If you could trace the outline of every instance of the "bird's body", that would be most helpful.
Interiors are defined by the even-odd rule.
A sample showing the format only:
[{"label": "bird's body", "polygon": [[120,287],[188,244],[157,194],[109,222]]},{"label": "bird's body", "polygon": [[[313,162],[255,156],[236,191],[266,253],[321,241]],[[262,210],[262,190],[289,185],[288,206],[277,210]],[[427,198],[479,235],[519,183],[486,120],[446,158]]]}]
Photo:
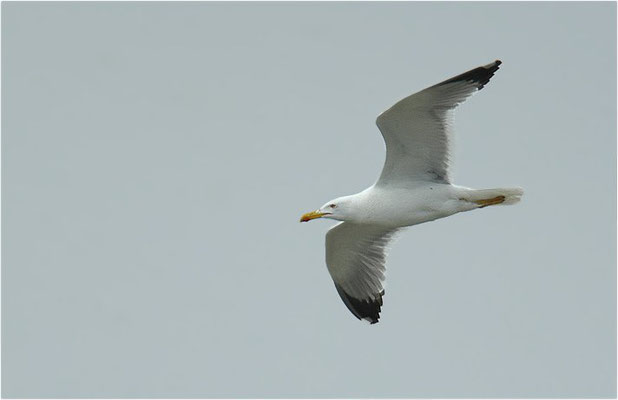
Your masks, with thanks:
[{"label": "bird's body", "polygon": [[472,189],[452,184],[450,177],[450,111],[472,94],[482,88],[499,68],[500,60],[491,64],[477,68],[421,91],[400,101],[379,116],[377,122],[385,140],[387,153],[383,170],[377,182],[362,192],[332,200],[317,210],[303,215],[301,222],[323,217],[343,221],[329,230],[326,236],[326,263],[337,290],[347,307],[358,318],[377,323],[384,293],[386,245],[401,228],[431,221],[458,213],[494,205],[506,205],[518,202],[523,192],[520,188]]},{"label": "bird's body", "polygon": [[464,200],[469,193],[469,189],[448,184],[425,182],[420,182],[416,185],[404,186],[393,188],[385,188],[378,186],[373,186],[355,195],[347,196],[348,200],[354,204],[355,212],[346,221],[364,224],[369,224],[393,228],[400,228],[418,224],[449,216],[462,211],[466,211],[479,207],[474,203]]}]

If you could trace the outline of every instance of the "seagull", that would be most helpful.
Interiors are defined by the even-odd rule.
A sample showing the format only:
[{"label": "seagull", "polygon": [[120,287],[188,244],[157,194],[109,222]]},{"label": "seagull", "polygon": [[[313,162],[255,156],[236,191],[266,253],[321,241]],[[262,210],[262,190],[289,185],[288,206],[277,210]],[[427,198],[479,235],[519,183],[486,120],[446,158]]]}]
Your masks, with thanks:
[{"label": "seagull", "polygon": [[378,323],[383,302],[387,245],[402,228],[443,218],[458,213],[496,205],[507,205],[517,203],[523,194],[522,188],[473,189],[452,184],[450,158],[452,137],[451,124],[451,112],[467,98],[484,87],[499,68],[501,61],[497,60],[444,81],[404,98],[378,116],[376,123],[383,136],[386,147],[386,159],[380,176],[372,186],[357,194],[339,197],[326,203],[317,210],[301,215],[301,223],[324,217],[341,221],[327,232],[325,242],[326,264],[337,291],[344,303],[354,316],[371,324]]}]

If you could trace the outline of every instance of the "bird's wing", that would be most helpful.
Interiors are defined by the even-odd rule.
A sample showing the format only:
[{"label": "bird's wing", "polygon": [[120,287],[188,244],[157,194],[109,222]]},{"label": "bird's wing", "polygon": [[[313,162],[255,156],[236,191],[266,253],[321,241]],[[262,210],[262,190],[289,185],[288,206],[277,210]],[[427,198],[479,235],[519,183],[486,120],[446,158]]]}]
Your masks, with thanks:
[{"label": "bird's wing", "polygon": [[386,246],[397,230],[370,225],[342,222],[330,229],[326,235],[326,263],[337,290],[343,301],[350,311],[359,319],[365,319],[372,323],[378,322],[384,291]]},{"label": "bird's wing", "polygon": [[497,60],[490,64],[476,68],[423,90],[403,99],[378,116],[376,123],[382,134],[386,145],[386,160],[380,177],[376,185],[389,185],[412,181],[433,181],[449,183],[450,120],[450,111],[475,92],[483,88],[498,69],[501,61]]}]

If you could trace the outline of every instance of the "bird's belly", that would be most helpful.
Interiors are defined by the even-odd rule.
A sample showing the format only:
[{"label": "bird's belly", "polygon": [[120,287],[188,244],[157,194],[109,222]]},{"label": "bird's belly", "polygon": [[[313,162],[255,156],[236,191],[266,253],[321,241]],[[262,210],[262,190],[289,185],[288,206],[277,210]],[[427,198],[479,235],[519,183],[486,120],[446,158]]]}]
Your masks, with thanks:
[{"label": "bird's belly", "polygon": [[392,193],[388,196],[380,195],[380,201],[373,202],[374,206],[365,215],[369,223],[399,227],[414,225],[446,217],[463,210],[459,209],[459,202],[450,185],[427,185],[429,186],[419,188],[402,190]]},{"label": "bird's belly", "polygon": [[381,215],[376,214],[371,222],[371,223],[396,227],[401,227],[415,225],[431,221],[449,216],[455,213],[457,211],[449,212],[444,210],[427,207],[419,208],[410,209],[407,213],[399,212],[395,213],[389,212],[382,213]]}]

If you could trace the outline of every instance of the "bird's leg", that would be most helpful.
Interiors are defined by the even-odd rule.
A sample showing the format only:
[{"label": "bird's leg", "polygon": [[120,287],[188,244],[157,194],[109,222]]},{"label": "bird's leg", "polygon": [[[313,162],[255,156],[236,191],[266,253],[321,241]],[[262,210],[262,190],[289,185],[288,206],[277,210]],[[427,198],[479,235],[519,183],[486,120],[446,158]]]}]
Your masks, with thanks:
[{"label": "bird's leg", "polygon": [[481,206],[478,208],[482,208],[487,206],[496,205],[504,202],[505,198],[506,197],[502,195],[492,198],[488,199],[484,199],[473,201],[477,204]]}]

